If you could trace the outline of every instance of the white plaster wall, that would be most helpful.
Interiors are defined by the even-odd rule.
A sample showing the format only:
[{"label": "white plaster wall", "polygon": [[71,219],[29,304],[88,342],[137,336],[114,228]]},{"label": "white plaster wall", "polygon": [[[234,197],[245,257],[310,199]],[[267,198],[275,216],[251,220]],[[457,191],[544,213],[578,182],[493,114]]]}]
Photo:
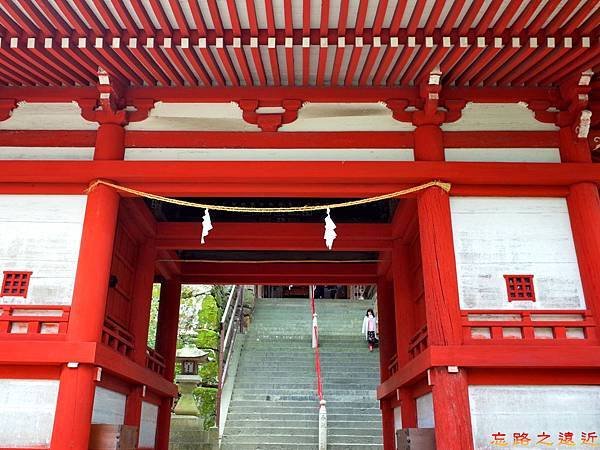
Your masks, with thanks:
[{"label": "white plaster wall", "polygon": [[[584,309],[585,305],[566,201],[562,198],[454,197],[450,199],[460,301],[461,309]],[[518,301],[508,302],[504,274],[533,274],[536,301]]]},{"label": "white plaster wall", "polygon": [[417,420],[417,428],[433,428],[435,424],[432,393],[429,393],[417,398],[416,397]]},{"label": "white plaster wall", "polygon": [[532,162],[561,163],[559,148],[449,148],[445,150],[445,161],[500,162]]},{"label": "white plaster wall", "polygon": [[395,430],[396,430],[402,429],[402,422],[401,407],[398,407],[394,408],[394,418]]},{"label": "white plaster wall", "polygon": [[157,131],[161,130],[178,131],[261,131],[257,126],[244,121],[242,117],[242,111],[236,103],[178,103],[156,102],[147,119],[139,122],[132,122],[126,126],[126,130],[138,130]]},{"label": "white plaster wall", "polygon": [[414,161],[414,154],[413,149],[365,148],[348,149],[344,148],[323,149],[317,148],[261,149],[222,149],[197,148],[193,149],[173,148],[164,149],[152,148],[127,148],[125,154],[125,160],[147,160],[230,161]]},{"label": "white plaster wall", "polygon": [[96,387],[93,408],[92,423],[97,424],[112,424],[119,425],[124,423],[126,400],[127,399],[126,395],[100,387]]},{"label": "white plaster wall", "polygon": [[50,443],[55,414],[59,383],[58,380],[30,380],[0,379],[0,447],[47,447]]},{"label": "white plaster wall", "polygon": [[0,122],[0,130],[96,130],[99,125],[95,122],[90,122],[84,119],[81,115],[81,110],[79,106],[76,102],[66,103],[30,103],[24,102],[19,102],[19,106],[13,110],[11,117],[8,120]]},{"label": "white plaster wall", "polygon": [[278,131],[411,131],[415,128],[412,124],[398,121],[392,117],[392,111],[382,104],[378,103],[306,103],[299,111],[297,120],[281,127]]},{"label": "white plaster wall", "polygon": [[141,420],[139,438],[139,447],[148,447],[153,448],[155,444],[158,410],[158,406],[147,402],[142,402]]},{"label": "white plaster wall", "polygon": [[[468,386],[474,444],[476,449],[485,450],[494,450],[501,447],[491,445],[493,433],[505,433],[508,446],[502,448],[524,448],[513,445],[513,433],[527,433],[532,440],[530,448],[560,449],[565,448],[591,448],[580,445],[574,447],[558,446],[558,436],[560,432],[572,432],[576,443],[581,445],[581,433],[600,432],[600,386]],[[535,446],[538,434],[545,433],[552,435],[550,441],[555,444],[549,447]]]},{"label": "white plaster wall", "polygon": [[70,304],[71,302],[86,203],[86,196],[64,195],[0,195],[0,276],[3,271],[33,271],[27,298],[6,296],[0,298],[0,303],[9,304]]},{"label": "white plaster wall", "polygon": [[90,147],[8,147],[4,146],[0,148],[0,160],[93,160],[94,148]]},{"label": "white plaster wall", "polygon": [[446,131],[467,131],[471,130],[486,131],[548,131],[559,130],[552,124],[548,124],[540,122],[535,119],[533,111],[529,110],[526,104],[522,103],[475,103],[469,102],[463,110],[461,118],[455,122],[444,124],[440,127]]}]

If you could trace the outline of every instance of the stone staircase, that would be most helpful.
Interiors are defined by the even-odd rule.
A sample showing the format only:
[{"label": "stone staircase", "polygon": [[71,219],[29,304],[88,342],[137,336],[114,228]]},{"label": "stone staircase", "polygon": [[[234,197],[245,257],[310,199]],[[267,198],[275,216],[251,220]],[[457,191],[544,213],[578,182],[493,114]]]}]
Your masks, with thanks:
[{"label": "stone staircase", "polygon": [[366,450],[383,449],[381,415],[376,395],[376,389],[379,383],[379,353],[377,349],[370,353],[361,331],[363,318],[367,308],[373,307],[373,301],[323,300],[316,300],[320,334],[320,355],[324,388],[324,396],[327,402],[328,426],[328,448],[338,450],[347,449]]},{"label": "stone staircase", "polygon": [[[262,299],[257,302],[253,320],[243,346],[221,445],[223,450],[316,449],[318,445],[318,409],[313,352],[310,339],[311,320],[309,299]],[[325,397],[327,401],[329,450],[355,449],[360,450],[381,449],[381,418],[374,392],[378,382],[378,352],[369,353],[360,332],[364,312],[369,302],[353,302],[334,300],[317,300],[321,332],[321,362],[323,371]]]}]

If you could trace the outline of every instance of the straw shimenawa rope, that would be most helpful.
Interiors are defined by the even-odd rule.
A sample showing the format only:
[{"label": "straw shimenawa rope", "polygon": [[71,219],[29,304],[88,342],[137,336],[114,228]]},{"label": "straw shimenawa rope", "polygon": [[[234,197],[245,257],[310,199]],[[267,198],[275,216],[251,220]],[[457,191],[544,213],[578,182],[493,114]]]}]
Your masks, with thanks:
[{"label": "straw shimenawa rope", "polygon": [[137,190],[99,179],[90,184],[86,192],[90,192],[98,186],[103,185],[110,187],[117,190],[141,197],[177,205],[211,210],[216,211],[221,211],[245,213],[287,213],[300,212],[323,211],[330,209],[342,208],[371,203],[403,196],[426,189],[430,187],[438,187],[449,193],[452,184],[439,181],[433,181],[406,189],[382,195],[361,199],[336,203],[320,205],[309,205],[294,207],[273,207],[267,208],[245,207],[217,205],[192,202],[166,197]]}]

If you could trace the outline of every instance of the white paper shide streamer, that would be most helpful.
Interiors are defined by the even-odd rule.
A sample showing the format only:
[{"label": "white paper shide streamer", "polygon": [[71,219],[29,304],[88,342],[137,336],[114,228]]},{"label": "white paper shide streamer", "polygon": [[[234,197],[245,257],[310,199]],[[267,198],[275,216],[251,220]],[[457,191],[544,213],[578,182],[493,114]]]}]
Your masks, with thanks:
[{"label": "white paper shide streamer", "polygon": [[205,244],[205,237],[208,236],[209,232],[213,227],[211,221],[210,215],[208,209],[205,209],[205,212],[203,217],[202,226],[201,244]]},{"label": "white paper shide streamer", "polygon": [[331,209],[327,208],[327,215],[325,218],[325,227],[324,238],[327,246],[330,251],[333,245],[333,242],[337,236],[337,233],[335,232],[336,226],[331,218],[330,214],[330,210]]}]

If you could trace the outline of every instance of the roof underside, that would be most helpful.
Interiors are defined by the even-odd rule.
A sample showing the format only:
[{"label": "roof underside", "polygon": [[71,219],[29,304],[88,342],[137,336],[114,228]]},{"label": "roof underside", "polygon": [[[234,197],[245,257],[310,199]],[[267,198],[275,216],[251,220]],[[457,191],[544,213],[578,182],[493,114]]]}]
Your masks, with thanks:
[{"label": "roof underside", "polygon": [[552,86],[587,69],[600,70],[599,36],[600,4],[594,0],[407,0],[80,0],[15,0],[0,3],[0,85],[47,86],[75,86],[96,84],[98,66],[131,86],[406,86],[418,84],[434,67],[440,67],[445,85],[468,86]]}]

